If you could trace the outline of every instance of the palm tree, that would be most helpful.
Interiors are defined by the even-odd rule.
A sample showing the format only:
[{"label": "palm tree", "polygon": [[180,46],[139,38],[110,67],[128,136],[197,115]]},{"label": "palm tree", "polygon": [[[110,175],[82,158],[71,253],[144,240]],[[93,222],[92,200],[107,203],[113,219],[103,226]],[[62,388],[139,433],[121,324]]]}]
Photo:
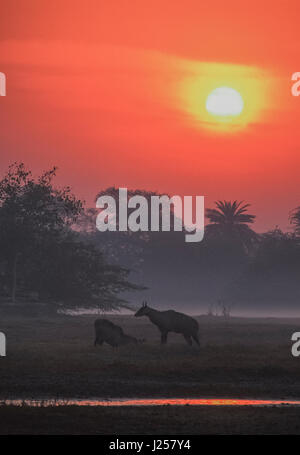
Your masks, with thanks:
[{"label": "palm tree", "polygon": [[238,241],[248,251],[253,245],[258,236],[249,226],[255,221],[256,216],[248,213],[247,210],[250,204],[244,204],[244,201],[219,201],[221,200],[215,202],[216,208],[206,210],[206,216],[209,221],[209,223],[206,228],[207,233],[209,236],[221,238],[226,241]]},{"label": "palm tree", "polygon": [[294,226],[295,233],[298,235],[300,235],[300,206],[296,208],[291,212],[289,219],[290,217],[290,219],[291,224]]}]

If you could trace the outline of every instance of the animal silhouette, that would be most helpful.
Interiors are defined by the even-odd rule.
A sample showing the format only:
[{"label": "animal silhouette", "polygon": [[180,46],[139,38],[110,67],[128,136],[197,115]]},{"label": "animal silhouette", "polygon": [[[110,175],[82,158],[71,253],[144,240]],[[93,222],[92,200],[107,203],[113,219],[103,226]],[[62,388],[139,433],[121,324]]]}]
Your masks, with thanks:
[{"label": "animal silhouette", "polygon": [[135,313],[135,317],[147,316],[153,324],[157,326],[161,333],[161,344],[166,344],[169,331],[182,334],[189,345],[192,345],[192,338],[199,346],[200,344],[198,336],[198,332],[199,328],[198,323],[195,319],[182,313],[171,310],[163,311],[159,311],[149,307],[146,302],[143,302],[142,307]]},{"label": "animal silhouette", "polygon": [[96,346],[97,344],[101,345],[105,342],[113,347],[117,347],[122,345],[133,344],[144,341],[145,340],[139,340],[132,336],[128,335],[124,333],[122,328],[119,326],[106,319],[102,319],[98,318],[94,323],[95,331],[95,338],[94,345]]}]

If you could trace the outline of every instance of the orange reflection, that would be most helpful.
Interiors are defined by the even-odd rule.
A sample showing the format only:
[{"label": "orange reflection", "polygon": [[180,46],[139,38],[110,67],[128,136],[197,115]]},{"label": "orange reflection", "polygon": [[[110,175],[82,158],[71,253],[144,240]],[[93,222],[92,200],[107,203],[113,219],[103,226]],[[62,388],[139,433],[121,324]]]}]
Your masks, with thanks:
[{"label": "orange reflection", "polygon": [[35,399],[37,400],[21,399],[3,400],[0,405],[27,406],[34,407],[65,406],[149,406],[161,406],[165,405],[182,406],[186,405],[199,406],[283,406],[287,405],[300,406],[300,400],[262,400],[250,399],[206,398],[162,398],[140,399],[135,398],[129,399],[123,399],[100,400],[94,399]]}]

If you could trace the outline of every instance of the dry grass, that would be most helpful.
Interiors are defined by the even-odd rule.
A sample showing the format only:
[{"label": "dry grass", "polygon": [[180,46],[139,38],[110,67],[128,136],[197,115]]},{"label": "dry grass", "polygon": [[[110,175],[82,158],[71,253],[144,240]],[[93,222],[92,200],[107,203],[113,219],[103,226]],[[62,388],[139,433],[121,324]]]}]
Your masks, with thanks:
[{"label": "dry grass", "polygon": [[197,346],[190,348],[180,335],[169,334],[169,345],[161,347],[159,343],[159,332],[146,318],[137,319],[129,316],[114,316],[112,319],[124,327],[125,331],[139,338],[146,338],[146,343],[138,346],[127,346],[116,349],[106,346],[94,348],[93,317],[60,317],[52,319],[17,318],[13,319],[2,319],[0,329],[7,334],[8,356],[0,359],[0,398],[46,396],[60,397],[159,396],[221,396],[287,398],[300,396],[300,385],[297,381],[300,360],[291,356],[291,334],[298,329],[300,321],[234,319],[228,322],[199,318],[202,343],[200,350]]},{"label": "dry grass", "polygon": [[[127,333],[148,340],[145,344],[114,349],[108,346],[94,348],[93,317],[13,318],[0,315],[0,330],[7,334],[8,356],[0,359],[0,399],[16,397],[20,398],[123,397],[186,397],[294,398],[300,398],[300,385],[298,377],[300,359],[291,356],[291,334],[299,328],[300,320],[233,319],[229,322],[199,318],[202,342],[201,348],[187,346],[181,336],[170,334],[168,346],[160,347],[158,330],[146,318],[138,319],[128,316],[113,316],[113,321],[122,325]],[[193,407],[131,408],[43,407],[39,408],[0,406],[0,433],[9,434],[195,434],[298,434],[300,427],[300,408],[261,408]]]}]

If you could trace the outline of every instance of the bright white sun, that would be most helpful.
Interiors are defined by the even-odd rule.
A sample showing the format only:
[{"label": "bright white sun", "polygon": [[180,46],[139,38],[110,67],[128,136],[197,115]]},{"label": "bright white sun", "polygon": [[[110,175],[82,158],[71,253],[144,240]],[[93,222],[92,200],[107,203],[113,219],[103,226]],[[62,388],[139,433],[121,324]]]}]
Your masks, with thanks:
[{"label": "bright white sun", "polygon": [[220,116],[238,116],[242,112],[244,107],[244,103],[242,98],[239,92],[232,88],[223,86],[225,87],[219,87],[213,90],[208,96],[206,100],[206,109],[210,114]]}]

